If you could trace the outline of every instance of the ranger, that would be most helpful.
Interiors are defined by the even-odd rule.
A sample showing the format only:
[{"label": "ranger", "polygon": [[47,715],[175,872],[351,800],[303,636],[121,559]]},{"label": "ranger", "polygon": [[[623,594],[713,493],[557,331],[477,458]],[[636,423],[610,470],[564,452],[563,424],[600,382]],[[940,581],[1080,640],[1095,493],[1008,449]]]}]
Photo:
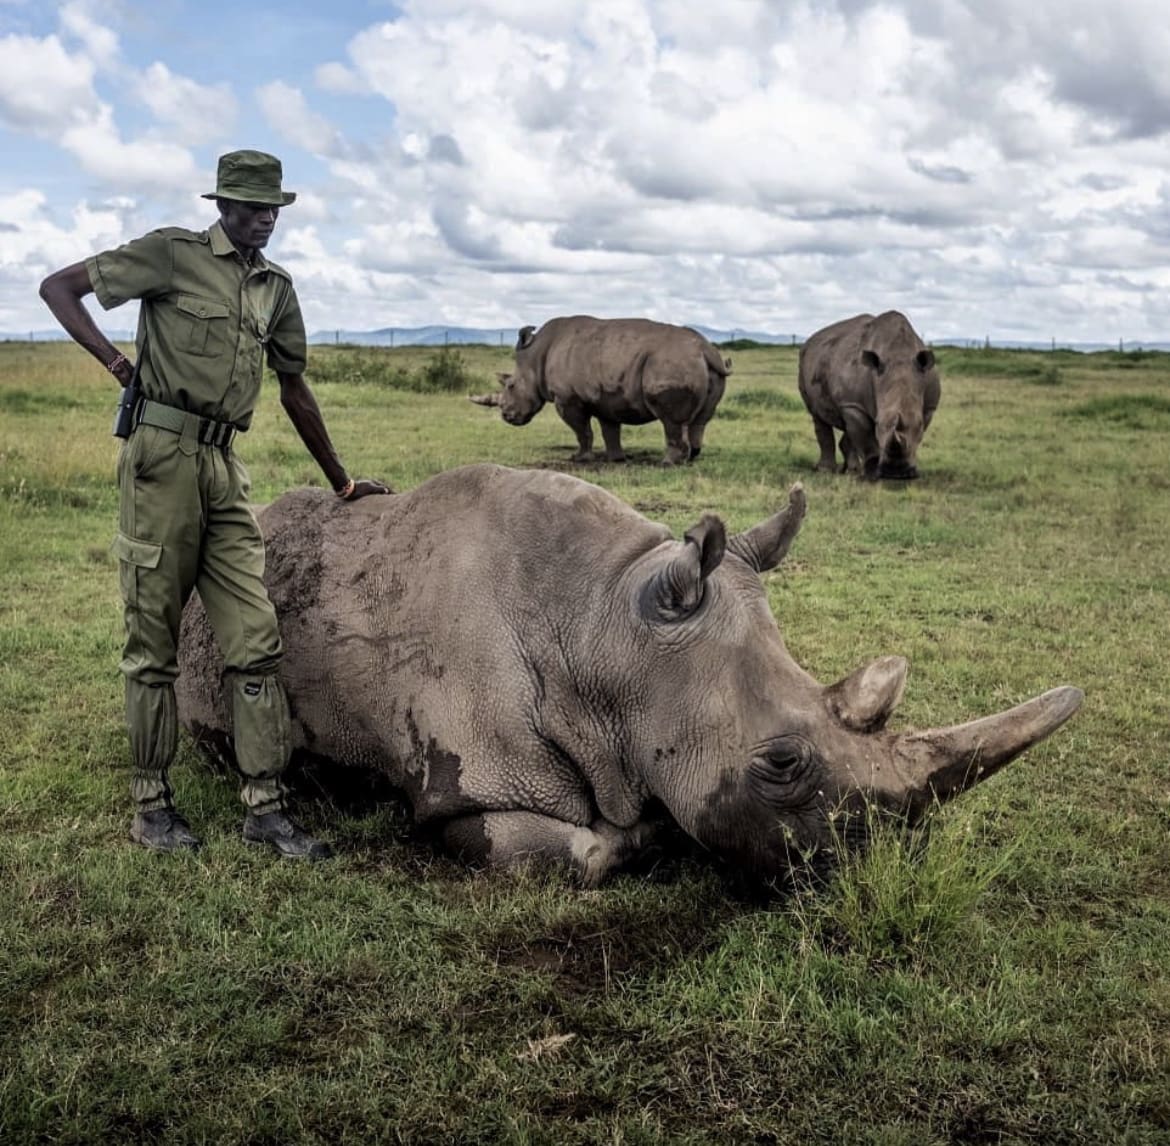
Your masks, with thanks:
[{"label": "ranger", "polygon": [[[40,295],[64,329],[126,388],[115,433],[126,438],[117,458],[121,516],[113,550],[119,559],[126,635],[122,664],[132,765],[132,841],[161,852],[198,848],[200,842],[175,806],[167,773],[177,748],[177,646],[182,610],[193,589],[199,593],[225,658],[225,686],[231,693],[235,757],[243,778],[244,840],[274,846],[282,856],[316,859],[331,855],[330,845],[314,838],[288,816],[282,779],[291,751],[290,712],[278,671],[283,651],[275,613],[264,583],[264,544],[249,503],[250,479],[233,447],[238,435],[250,427],[266,361],[279,378],[282,407],[338,497],[345,501],[390,491],[381,481],[351,479],[334,450],[316,401],[305,379],[307,335],[290,274],[263,255],[282,208],[294,202],[296,194],[282,190],[282,165],[274,155],[245,149],[220,156],[214,193],[220,219],[204,232],[167,227],[54,272],[41,283]],[[141,299],[133,364],[98,329],[82,300],[92,292],[106,311],[131,299]]]}]

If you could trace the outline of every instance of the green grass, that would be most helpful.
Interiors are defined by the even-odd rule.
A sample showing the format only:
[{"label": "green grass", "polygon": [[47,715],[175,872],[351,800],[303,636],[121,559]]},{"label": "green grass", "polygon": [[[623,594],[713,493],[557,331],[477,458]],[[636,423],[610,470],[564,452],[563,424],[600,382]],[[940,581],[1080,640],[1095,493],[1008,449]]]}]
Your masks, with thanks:
[{"label": "green grass", "polygon": [[[359,803],[302,783],[297,814],[339,846],[339,859],[313,868],[285,865],[242,844],[235,785],[205,769],[185,743],[173,774],[183,806],[207,842],[200,856],[159,859],[130,846],[118,658],[121,639],[116,567],[107,550],[116,518],[112,382],[78,350],[64,345],[0,345],[0,1141],[691,1143],[1166,1143],[1170,1113],[1170,793],[1167,788],[1165,648],[1170,612],[1170,355],[939,349],[944,398],[919,456],[924,477],[909,486],[870,485],[812,471],[817,445],[796,391],[796,348],[737,345],[726,396],[696,466],[666,471],[658,426],[625,429],[632,465],[572,465],[573,436],[550,409],[521,430],[465,400],[511,364],[508,348],[314,348],[309,377],[348,469],[409,489],[442,469],[478,460],[564,469],[597,482],[679,533],[712,509],[738,530],[780,507],[793,480],[808,488],[809,516],[783,567],[765,577],[768,596],[794,658],[826,684],[880,653],[903,653],[914,666],[895,727],[966,720],[1068,681],[1086,689],[1085,708],[1057,735],[933,819],[928,836],[880,832],[876,846],[830,882],[769,903],[745,899],[699,855],[681,855],[587,893],[545,873],[473,874],[431,851],[392,796]],[[242,449],[260,502],[321,477],[282,413],[271,382]]]}]

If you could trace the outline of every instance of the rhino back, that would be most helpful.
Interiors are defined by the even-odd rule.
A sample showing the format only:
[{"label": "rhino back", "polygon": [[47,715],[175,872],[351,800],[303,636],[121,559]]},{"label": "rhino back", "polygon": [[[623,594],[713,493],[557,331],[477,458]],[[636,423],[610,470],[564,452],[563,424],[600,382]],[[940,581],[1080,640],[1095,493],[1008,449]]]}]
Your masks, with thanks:
[{"label": "rhino back", "polygon": [[815,415],[834,425],[842,426],[841,407],[849,403],[860,405],[873,415],[872,389],[867,374],[861,367],[860,354],[867,330],[874,319],[872,315],[863,314],[828,325],[811,335],[801,347],[798,370],[798,388],[807,406]]},{"label": "rhino back", "polygon": [[553,319],[541,328],[532,349],[541,355],[544,382],[551,399],[560,403],[579,401],[598,415],[617,422],[636,424],[658,418],[665,398],[680,408],[671,411],[682,421],[689,421],[704,406],[712,381],[721,381],[728,371],[721,357],[704,337],[691,329],[645,319],[598,319],[586,315]]},{"label": "rhino back", "polygon": [[[405,789],[420,820],[484,807],[537,806],[542,798],[566,819],[588,819],[592,798],[577,772],[539,740],[541,704],[564,702],[549,695],[560,670],[543,658],[569,656],[595,623],[609,586],[632,557],[660,542],[668,532],[592,485],[564,474],[481,465],[442,473],[409,493],[342,503],[324,491],[300,490],[284,496],[261,515],[267,553],[266,581],[279,617],[285,654],[281,670],[293,711],[295,747],[324,759],[380,770]],[[206,744],[224,740],[231,723],[218,685],[222,662],[197,599],[183,620],[179,700],[182,722]]]},{"label": "rhino back", "polygon": [[872,418],[877,414],[872,372],[863,364],[861,356],[864,350],[873,350],[884,363],[896,370],[908,369],[914,357],[925,345],[906,317],[897,311],[889,311],[877,316],[863,314],[829,325],[810,336],[802,346],[799,359],[798,384],[802,396],[812,412],[832,424],[841,426],[840,409],[847,405],[861,406]]}]

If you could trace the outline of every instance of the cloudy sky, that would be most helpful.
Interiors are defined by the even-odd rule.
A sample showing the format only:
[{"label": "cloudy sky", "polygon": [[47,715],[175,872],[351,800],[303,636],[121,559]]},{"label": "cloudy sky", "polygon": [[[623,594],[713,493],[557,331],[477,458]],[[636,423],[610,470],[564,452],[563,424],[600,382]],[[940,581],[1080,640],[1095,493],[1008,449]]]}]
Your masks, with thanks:
[{"label": "cloudy sky", "polygon": [[[903,309],[925,337],[1104,341],[1170,339],[1170,23],[1163,0],[412,0],[293,0],[226,3],[222,0],[0,0],[0,333],[50,327],[35,286],[47,272],[160,225],[207,226],[217,154],[241,146],[277,152],[299,201],[284,212],[268,253],[293,271],[310,330],[444,324],[515,328],[560,314],[635,315],[720,328],[801,334],[857,312]],[[130,326],[126,310],[102,318],[107,325]]]}]

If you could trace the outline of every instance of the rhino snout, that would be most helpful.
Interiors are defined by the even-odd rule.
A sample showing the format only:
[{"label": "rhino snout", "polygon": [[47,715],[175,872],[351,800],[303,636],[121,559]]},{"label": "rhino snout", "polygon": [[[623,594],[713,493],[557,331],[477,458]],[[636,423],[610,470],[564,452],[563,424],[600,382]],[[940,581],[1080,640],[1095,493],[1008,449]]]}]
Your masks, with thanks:
[{"label": "rhino snout", "polygon": [[919,476],[917,468],[913,463],[889,462],[883,459],[878,468],[878,478],[884,480],[915,480]]},{"label": "rhino snout", "polygon": [[918,476],[916,461],[917,448],[922,436],[921,426],[908,425],[900,416],[892,427],[880,437],[880,454],[877,476],[882,479],[911,480]]}]

